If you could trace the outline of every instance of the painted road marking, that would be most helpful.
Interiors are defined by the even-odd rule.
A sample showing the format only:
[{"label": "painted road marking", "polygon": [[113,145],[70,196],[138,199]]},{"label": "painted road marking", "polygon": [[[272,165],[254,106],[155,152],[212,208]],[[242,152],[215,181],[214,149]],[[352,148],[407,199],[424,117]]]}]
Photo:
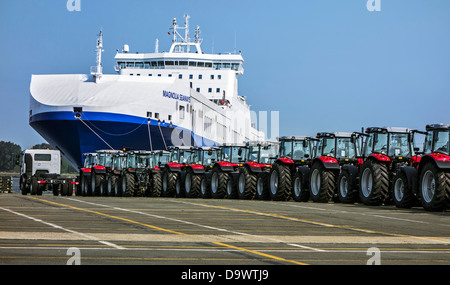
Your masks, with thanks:
[{"label": "painted road marking", "polygon": [[[157,230],[170,233],[177,235],[188,236],[188,234],[159,227],[120,217],[115,216],[91,210],[58,203],[38,198],[32,197],[27,197],[27,198],[36,200],[72,209],[82,211],[96,214],[110,218],[116,219],[134,224],[136,224],[147,227]],[[244,248],[230,245],[225,243],[219,242],[212,242],[212,244],[218,245],[224,247],[238,250],[256,255],[270,258],[279,261],[291,263],[299,265],[308,265],[305,263],[299,262],[294,260],[290,260],[275,256]],[[80,200],[69,198],[65,198],[67,199],[74,200],[80,202],[85,202]],[[116,207],[107,206],[103,205],[105,207],[114,208]],[[131,212],[134,210],[122,209]],[[90,203],[89,201],[85,203]],[[100,203],[96,205],[101,205]],[[121,209],[120,207],[116,209]]]},{"label": "painted road marking", "polygon": [[125,249],[121,247],[109,242],[102,240],[99,239],[91,235],[86,235],[86,234],[71,230],[55,224],[43,221],[43,220],[26,215],[6,208],[0,207],[0,209],[32,220],[36,222],[42,223],[49,226],[77,235],[86,238],[86,239],[98,241],[98,242],[118,249]]}]

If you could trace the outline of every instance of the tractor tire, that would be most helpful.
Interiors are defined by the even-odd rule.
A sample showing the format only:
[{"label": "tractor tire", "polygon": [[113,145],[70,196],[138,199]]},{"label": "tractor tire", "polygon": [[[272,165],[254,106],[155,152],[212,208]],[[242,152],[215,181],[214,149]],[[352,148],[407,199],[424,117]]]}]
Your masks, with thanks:
[{"label": "tractor tire", "polygon": [[200,184],[201,180],[201,175],[197,175],[190,169],[188,169],[185,178],[185,189],[186,197],[189,198],[197,198],[200,196],[201,186]]},{"label": "tractor tire", "polygon": [[165,169],[162,176],[162,196],[165,197],[174,197],[176,192],[176,182],[178,174],[174,173],[167,169]]},{"label": "tractor tire", "polygon": [[116,192],[115,191],[115,184],[117,180],[117,177],[112,175],[108,178],[107,183],[107,188],[108,196],[115,196]]},{"label": "tractor tire", "polygon": [[226,194],[228,199],[235,199],[239,198],[238,193],[238,188],[235,179],[231,173],[229,174],[229,178],[226,183]]},{"label": "tractor tire", "polygon": [[116,179],[115,185],[114,183],[114,188],[115,196],[122,197],[123,195],[122,182],[123,178],[122,175],[120,176]]},{"label": "tractor tire", "polygon": [[422,205],[425,210],[430,211],[444,211],[448,207],[450,195],[450,171],[437,168],[434,163],[425,164],[421,172],[419,183],[419,193],[421,200]]},{"label": "tractor tire", "polygon": [[310,196],[309,185],[308,185],[306,177],[303,177],[303,176],[301,172],[296,172],[293,177],[292,190],[292,196],[295,201],[300,202],[306,202],[309,200]]},{"label": "tractor tire", "polygon": [[248,200],[254,199],[254,198],[256,194],[256,186],[257,178],[255,174],[250,171],[247,167],[242,167],[239,169],[238,184],[238,193],[239,199],[243,199]]},{"label": "tractor tire", "polygon": [[270,172],[269,178],[269,182],[270,190],[269,192],[272,200],[277,201],[286,201],[290,199],[292,178],[291,179],[291,174],[289,169],[286,165],[280,164],[274,164]]},{"label": "tractor tire", "polygon": [[211,197],[211,180],[210,178],[211,176],[205,174],[201,176],[200,183],[200,197],[204,199],[212,198]]},{"label": "tractor tire", "polygon": [[97,175],[94,173],[92,173],[91,178],[91,188],[94,196],[100,196],[101,194],[100,190],[100,186],[102,183],[104,179],[104,176],[102,175]]},{"label": "tractor tire", "polygon": [[416,204],[417,198],[413,192],[412,187],[408,181],[406,174],[402,171],[397,171],[394,177],[391,191],[392,195],[392,199],[394,203],[397,208],[410,208]]},{"label": "tractor tire", "polygon": [[211,178],[211,194],[212,198],[217,199],[222,199],[226,197],[227,183],[230,178],[229,173],[223,172],[218,168],[213,168]]},{"label": "tractor tire", "polygon": [[270,173],[267,171],[263,171],[265,172],[262,172],[257,175],[256,188],[255,198],[259,200],[270,200],[269,177]]},{"label": "tractor tire", "polygon": [[388,196],[389,188],[389,174],[387,168],[385,164],[374,162],[376,161],[366,160],[362,166],[361,170],[359,195],[361,200],[363,204],[373,206],[378,206],[382,204]]},{"label": "tractor tire", "polygon": [[82,176],[81,179],[81,191],[82,196],[90,196],[92,195],[92,191],[90,187],[90,182],[88,177],[86,176]]},{"label": "tractor tire", "polygon": [[181,173],[178,173],[175,184],[175,191],[176,195],[174,195],[178,198],[182,198],[186,196],[185,187],[185,182]]},{"label": "tractor tire", "polygon": [[151,197],[159,197],[161,196],[162,188],[162,182],[161,173],[157,172],[155,173],[153,173],[151,181],[150,196]]},{"label": "tractor tire", "polygon": [[310,192],[311,198],[314,202],[327,203],[333,198],[336,186],[336,176],[335,172],[326,169],[321,162],[315,164],[311,167],[310,176]]},{"label": "tractor tire", "polygon": [[340,172],[340,173],[338,177],[337,186],[337,193],[339,201],[340,202],[346,204],[353,204],[357,201],[358,195],[358,191],[356,179],[352,179],[348,170],[344,169]]},{"label": "tractor tire", "polygon": [[123,176],[122,181],[122,186],[123,196],[126,197],[133,197],[135,193],[135,176],[131,173],[127,173]]},{"label": "tractor tire", "polygon": [[103,180],[100,185],[100,195],[103,196],[108,196],[108,183],[107,179],[103,179]]}]

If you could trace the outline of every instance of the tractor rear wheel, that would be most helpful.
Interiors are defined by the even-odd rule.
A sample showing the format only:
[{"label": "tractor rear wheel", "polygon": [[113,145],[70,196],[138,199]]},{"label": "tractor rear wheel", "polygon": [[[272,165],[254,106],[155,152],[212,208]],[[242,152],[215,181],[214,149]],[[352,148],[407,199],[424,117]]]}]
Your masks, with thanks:
[{"label": "tractor rear wheel", "polygon": [[265,172],[262,172],[257,175],[256,190],[256,199],[261,200],[268,200],[270,199],[270,195],[269,193],[270,189],[269,184],[269,177],[270,173],[267,171],[263,171]]},{"label": "tractor rear wheel", "polygon": [[367,160],[364,163],[361,170],[360,185],[360,196],[361,200],[365,205],[369,205],[376,206],[380,205],[384,202],[388,195],[389,187],[389,176],[386,164],[374,162],[376,161]]},{"label": "tractor rear wheel", "polygon": [[176,192],[176,182],[178,174],[170,171],[171,170],[165,169],[163,173],[162,180],[162,196],[165,197],[174,197]]},{"label": "tractor rear wheel", "polygon": [[201,198],[208,199],[206,198],[211,198],[211,185],[210,176],[209,176],[205,174],[201,176],[200,183],[200,194]]},{"label": "tractor rear wheel", "polygon": [[397,208],[410,208],[415,205],[416,197],[413,192],[412,187],[409,183],[405,173],[402,171],[397,171],[393,181],[392,189],[391,194],[392,192],[392,198]]},{"label": "tractor rear wheel", "polygon": [[447,207],[448,202],[449,204],[450,190],[450,171],[445,171],[438,168],[432,163],[427,163],[423,168],[421,172],[419,186],[419,191],[422,204],[425,210],[432,211],[444,211]]},{"label": "tractor rear wheel", "polygon": [[162,192],[162,179],[161,174],[160,172],[156,172],[152,174],[152,176],[150,184],[151,184],[149,196],[152,197],[160,197]]},{"label": "tractor rear wheel", "polygon": [[291,174],[289,169],[287,165],[281,164],[274,164],[270,172],[270,176],[269,180],[270,190],[269,192],[272,200],[279,201],[286,201],[290,199],[291,187]]},{"label": "tractor rear wheel", "polygon": [[185,187],[186,197],[191,198],[196,198],[200,196],[200,184],[201,176],[199,175],[194,174],[193,170],[192,169],[188,169],[186,174],[185,181]]},{"label": "tractor rear wheel", "polygon": [[240,199],[252,199],[255,197],[256,191],[256,185],[257,179],[256,175],[251,172],[247,167],[242,167],[239,169],[238,184],[238,195]]},{"label": "tractor rear wheel", "polygon": [[310,197],[310,193],[308,188],[307,181],[303,176],[301,172],[296,172],[293,177],[293,181],[292,194],[294,200],[298,202],[304,202],[308,201]]},{"label": "tractor rear wheel", "polygon": [[212,171],[211,180],[211,192],[212,198],[219,199],[221,199],[225,197],[227,192],[227,183],[230,178],[229,173],[223,172],[218,168],[214,168]]},{"label": "tractor rear wheel", "polygon": [[337,188],[337,192],[339,200],[339,202],[348,204],[352,204],[356,202],[358,193],[356,179],[352,179],[348,170],[344,169],[343,169],[339,175],[338,177]]},{"label": "tractor rear wheel", "polygon": [[315,202],[319,202],[326,203],[330,201],[334,194],[335,188],[335,173],[332,171],[325,168],[322,163],[315,163],[312,167],[310,173],[310,191],[311,199]]},{"label": "tractor rear wheel", "polygon": [[122,192],[124,197],[132,197],[134,196],[135,188],[135,176],[131,173],[127,173],[123,176],[122,181]]}]

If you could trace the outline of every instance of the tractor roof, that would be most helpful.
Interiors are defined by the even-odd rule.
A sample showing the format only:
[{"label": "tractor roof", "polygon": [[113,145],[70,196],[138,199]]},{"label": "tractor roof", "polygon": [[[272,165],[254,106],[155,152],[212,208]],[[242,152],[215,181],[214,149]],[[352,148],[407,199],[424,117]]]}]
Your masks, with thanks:
[{"label": "tractor roof", "polygon": [[433,130],[450,130],[450,124],[445,124],[439,123],[441,124],[430,124],[426,126],[426,130],[428,131]]},{"label": "tractor roof", "polygon": [[250,146],[259,146],[257,145],[265,146],[274,145],[278,145],[278,142],[268,141],[249,141],[245,143],[247,144],[245,145]]},{"label": "tractor roof", "polygon": [[282,136],[284,137],[279,137],[278,139],[279,141],[284,140],[308,140],[313,138],[306,136]]},{"label": "tractor roof", "polygon": [[316,136],[317,138],[326,137],[332,137],[330,138],[339,137],[343,137],[348,138],[352,137],[353,133],[347,132],[318,132]]},{"label": "tractor roof", "polygon": [[370,127],[366,128],[366,133],[382,133],[386,132],[391,133],[410,133],[414,131],[413,129],[402,127]]}]

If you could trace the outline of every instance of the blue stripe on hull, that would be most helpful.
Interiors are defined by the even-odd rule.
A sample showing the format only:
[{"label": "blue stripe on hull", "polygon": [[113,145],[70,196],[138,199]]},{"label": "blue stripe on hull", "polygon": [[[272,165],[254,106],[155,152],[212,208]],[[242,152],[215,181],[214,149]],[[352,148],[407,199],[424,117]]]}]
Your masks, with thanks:
[{"label": "blue stripe on hull", "polygon": [[[149,123],[147,118],[127,115],[109,113],[91,112],[84,112],[81,116],[81,120],[76,118],[74,112],[65,112],[50,112],[33,115],[30,119],[30,126],[34,129],[53,146],[61,150],[67,159],[76,166],[80,167],[83,163],[82,158],[82,153],[93,152],[100,149],[119,149],[126,148],[142,150],[152,150],[164,149],[169,146],[178,145],[216,146],[217,143],[197,135],[187,130],[172,126],[168,123],[162,122],[158,125],[158,121],[152,119]],[[149,137],[149,128],[151,136]]]}]

